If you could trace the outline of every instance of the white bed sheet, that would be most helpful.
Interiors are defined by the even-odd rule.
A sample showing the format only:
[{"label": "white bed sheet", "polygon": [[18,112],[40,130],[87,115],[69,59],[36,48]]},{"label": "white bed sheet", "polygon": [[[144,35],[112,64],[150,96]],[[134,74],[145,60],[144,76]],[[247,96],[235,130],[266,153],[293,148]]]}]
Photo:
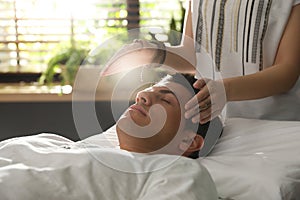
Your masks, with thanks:
[{"label": "white bed sheet", "polygon": [[247,119],[234,118],[226,121],[223,134],[219,141],[210,155],[200,161],[208,169],[216,184],[219,195],[223,197],[229,197],[233,199],[254,200],[252,199],[271,200],[300,200],[300,122],[278,121],[274,121]]},{"label": "white bed sheet", "polygon": [[[158,200],[180,199],[198,200],[196,199],[211,200],[217,199],[217,192],[211,177],[205,168],[196,161],[182,157],[166,155],[149,155],[132,153],[118,149],[106,148],[100,148],[99,146],[80,142],[76,143],[57,135],[49,134],[39,134],[39,135],[17,138],[0,142],[0,200],[99,200],[130,200],[134,199],[145,200],[159,199]],[[138,173],[130,173],[117,170],[113,167],[123,166],[127,171],[140,172]],[[149,171],[149,173],[140,173],[144,171]],[[107,163],[113,164],[108,166]]]},{"label": "white bed sheet", "polygon": [[[292,121],[274,121],[236,118],[232,118],[226,120],[222,136],[209,156],[197,160],[207,168],[216,184],[219,196],[239,200],[300,200],[300,122]],[[102,135],[95,135],[85,140],[101,145],[108,146],[114,146],[118,145],[117,137],[115,131],[115,127],[112,127]]]},{"label": "white bed sheet", "polygon": [[[273,121],[233,118],[226,121],[222,136],[209,156],[198,160],[209,172],[215,184],[220,197],[238,200],[300,200],[300,122]],[[7,193],[21,195],[23,200],[27,193],[31,194],[27,187],[40,188],[40,195],[51,194],[61,197],[68,194],[71,199],[93,199],[101,193],[99,187],[108,192],[111,187],[103,187],[104,182],[99,178],[103,172],[99,167],[99,162],[95,162],[79,147],[82,143],[99,146],[114,147],[118,144],[114,126],[103,134],[96,135],[76,143],[59,136],[46,134],[19,139],[14,139],[1,142],[0,149],[0,184],[4,183],[9,185],[0,185],[1,195],[9,188],[16,188],[17,193]],[[191,173],[191,176],[186,176],[186,170],[181,167],[170,169],[171,174],[179,174],[172,177],[173,182],[185,183],[196,174],[201,175],[202,170]],[[201,187],[194,188],[183,186],[181,194],[187,193],[191,190],[197,190]],[[179,185],[171,185],[169,191],[178,192]],[[166,160],[169,156],[156,155],[157,160]],[[106,169],[105,174],[114,179],[113,173]],[[160,188],[156,188],[157,199],[161,199]],[[212,184],[208,184],[206,190],[215,188]],[[135,183],[128,181],[134,185],[133,190],[137,188]],[[205,174],[203,180],[210,180]],[[188,159],[180,159],[184,164]],[[53,179],[57,180],[57,185],[53,184]],[[176,196],[180,194],[169,192]],[[47,199],[56,199],[51,196]],[[157,175],[153,180],[161,176]],[[112,196],[118,199],[120,197]]]}]

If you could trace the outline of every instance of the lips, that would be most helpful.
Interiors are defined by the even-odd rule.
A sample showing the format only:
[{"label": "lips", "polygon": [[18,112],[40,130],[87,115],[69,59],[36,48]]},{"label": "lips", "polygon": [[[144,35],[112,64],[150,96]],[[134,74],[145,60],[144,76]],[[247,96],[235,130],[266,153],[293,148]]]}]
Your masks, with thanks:
[{"label": "lips", "polygon": [[148,114],[148,113],[142,106],[135,104],[134,104],[130,106],[130,109],[135,110],[139,112],[145,116],[149,115]]}]

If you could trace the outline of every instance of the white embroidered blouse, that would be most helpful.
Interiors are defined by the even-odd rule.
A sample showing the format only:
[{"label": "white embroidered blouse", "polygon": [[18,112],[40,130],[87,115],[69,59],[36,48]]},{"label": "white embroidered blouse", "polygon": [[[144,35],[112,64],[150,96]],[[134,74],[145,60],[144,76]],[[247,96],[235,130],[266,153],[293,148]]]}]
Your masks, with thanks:
[{"label": "white embroidered blouse", "polygon": [[[300,0],[192,0],[192,13],[193,33],[196,45],[197,63],[197,77],[208,77],[214,79],[231,77],[245,75],[254,73],[272,65],[274,61],[278,46],[293,6],[300,3]],[[294,88],[287,93],[257,100],[234,102],[227,103],[227,117],[238,117],[268,119],[285,120],[300,120],[300,80],[299,78]]]}]

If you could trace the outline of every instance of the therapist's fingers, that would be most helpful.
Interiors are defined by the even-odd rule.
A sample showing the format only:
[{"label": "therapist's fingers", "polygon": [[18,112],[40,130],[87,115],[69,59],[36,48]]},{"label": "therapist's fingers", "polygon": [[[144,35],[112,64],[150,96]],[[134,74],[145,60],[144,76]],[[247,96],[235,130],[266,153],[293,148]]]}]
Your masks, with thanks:
[{"label": "therapist's fingers", "polygon": [[132,43],[128,44],[125,45],[121,48],[110,58],[106,64],[105,69],[102,75],[106,76],[115,74],[120,72],[139,67],[153,64],[153,62],[155,62],[154,58],[156,57],[158,50],[159,50],[157,45],[151,41],[139,39],[135,39]]},{"label": "therapist's fingers", "polygon": [[200,124],[203,124],[211,120],[212,118],[212,107],[210,107],[210,108],[200,113]]},{"label": "therapist's fingers", "polygon": [[198,103],[205,99],[209,96],[209,92],[207,87],[206,86],[203,88],[193,97],[185,104],[185,109],[187,110],[191,109],[197,105],[200,104]]},{"label": "therapist's fingers", "polygon": [[188,119],[196,115],[199,115],[200,109],[198,105],[197,105],[191,109],[189,109],[189,110],[185,112],[185,118]]},{"label": "therapist's fingers", "polygon": [[210,96],[206,96],[208,97],[200,102],[199,103],[198,105],[200,109],[200,111],[205,110],[209,107],[210,107],[212,103],[211,96],[209,95]]},{"label": "therapist's fingers", "polygon": [[195,115],[199,114],[199,112],[203,111],[211,107],[211,100],[209,95],[208,97],[204,99],[204,100],[199,103],[197,102],[194,107],[190,109],[185,112],[185,118],[189,119],[190,118],[194,116]]},{"label": "therapist's fingers", "polygon": [[202,121],[208,119],[206,118],[210,119],[212,110],[210,106],[209,108],[206,108],[208,109],[202,111],[196,115],[191,118],[193,119],[191,119],[193,123],[201,123],[202,125]]},{"label": "therapist's fingers", "polygon": [[[202,111],[196,116],[192,118],[192,120],[194,123],[198,122],[202,123],[204,119],[205,120],[209,118],[209,119],[211,118],[212,108],[210,107],[207,109]],[[194,120],[197,119],[197,121]]]},{"label": "therapist's fingers", "polygon": [[198,123],[203,124],[204,124],[208,122],[209,122],[212,118],[213,120],[212,115],[210,115],[208,116],[199,120],[201,121]]},{"label": "therapist's fingers", "polygon": [[[134,52],[128,52],[125,54],[121,55],[117,58],[114,58],[114,60],[110,60],[108,64],[102,74],[104,76],[112,75],[127,70],[136,68],[140,66],[146,61],[143,60],[147,60],[147,57],[147,55],[141,55],[142,52],[136,51]],[[146,57],[146,58],[142,59],[139,59],[143,57],[143,56]]]},{"label": "therapist's fingers", "polygon": [[199,89],[203,88],[205,86],[209,79],[203,78],[204,79],[200,79],[196,81],[193,85],[194,88]]},{"label": "therapist's fingers", "polygon": [[220,110],[214,111],[216,112],[211,112],[211,111],[210,109],[210,114],[206,115],[206,116],[204,115],[200,116],[202,115],[198,115],[193,118],[192,117],[192,122],[195,123],[205,124],[206,123],[210,121],[216,117],[219,116]]},{"label": "therapist's fingers", "polygon": [[[192,122],[197,121],[201,123],[201,124],[204,123],[217,116],[221,113],[227,101],[226,98],[226,94],[224,86],[222,81],[220,80],[216,81],[208,79],[207,79],[206,83],[203,87],[204,82],[203,81],[194,82],[195,86],[199,87],[203,86],[198,93],[187,102],[185,106],[186,109],[185,116],[186,119],[192,118]],[[200,111],[200,116],[199,114]]]},{"label": "therapist's fingers", "polygon": [[123,46],[117,51],[115,53],[109,60],[106,65],[109,66],[114,62],[116,62],[116,60],[117,60],[121,57],[125,56],[125,55],[142,49],[143,47],[143,43],[135,41],[131,42],[133,43],[127,44],[126,44]]}]

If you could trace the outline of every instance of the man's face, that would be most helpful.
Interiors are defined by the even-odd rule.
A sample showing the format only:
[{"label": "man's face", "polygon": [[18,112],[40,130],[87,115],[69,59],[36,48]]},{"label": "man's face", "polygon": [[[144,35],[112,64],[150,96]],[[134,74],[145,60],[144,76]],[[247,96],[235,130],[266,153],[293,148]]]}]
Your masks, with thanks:
[{"label": "man's face", "polygon": [[[185,120],[182,115],[185,103],[193,96],[185,87],[177,83],[171,82],[165,82],[163,83],[157,84],[138,93],[134,104],[128,108],[117,123],[117,131],[121,148],[124,149],[139,152],[149,152],[156,151],[167,145],[174,138],[177,133],[181,132],[185,124]],[[172,145],[170,148],[173,149]]]}]

